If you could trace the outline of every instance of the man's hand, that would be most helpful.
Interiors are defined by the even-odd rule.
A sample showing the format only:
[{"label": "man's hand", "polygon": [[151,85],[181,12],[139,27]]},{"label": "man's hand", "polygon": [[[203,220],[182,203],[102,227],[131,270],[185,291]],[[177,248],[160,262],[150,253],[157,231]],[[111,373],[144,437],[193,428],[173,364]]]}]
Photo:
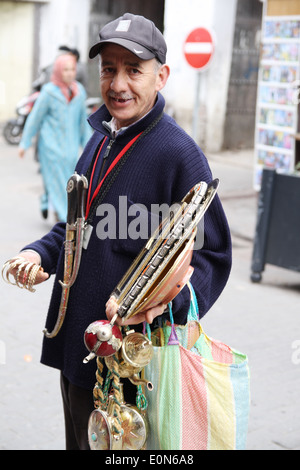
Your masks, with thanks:
[{"label": "man's hand", "polygon": [[[162,315],[166,307],[163,303],[157,306],[144,311],[137,314],[133,316],[127,320],[122,321],[122,317],[117,317],[115,323],[120,326],[123,325],[135,325],[141,323],[145,321],[150,324],[151,324],[156,317]],[[106,304],[106,316],[110,322],[114,316],[117,312],[119,306],[116,300],[112,295]]]},{"label": "man's hand", "polygon": [[[19,253],[16,258],[19,257],[24,258],[24,262],[26,261],[39,265],[40,261],[40,259],[39,255],[32,252],[25,252],[27,251]],[[37,274],[34,284],[39,284],[45,281],[49,278],[49,274],[44,272],[41,268]],[[8,269],[7,273],[11,275],[16,279],[16,277],[18,273],[18,266],[12,269]],[[23,285],[23,281],[24,277],[22,271],[21,273],[18,277],[18,283]]]}]

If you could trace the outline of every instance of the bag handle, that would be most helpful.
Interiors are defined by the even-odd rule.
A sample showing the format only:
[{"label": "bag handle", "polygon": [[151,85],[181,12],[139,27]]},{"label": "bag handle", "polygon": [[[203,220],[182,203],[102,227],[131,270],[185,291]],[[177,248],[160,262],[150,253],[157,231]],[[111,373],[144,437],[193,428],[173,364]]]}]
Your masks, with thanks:
[{"label": "bag handle", "polygon": [[177,334],[175,328],[173,315],[172,310],[172,303],[171,301],[168,305],[169,312],[170,318],[171,327],[171,331],[168,342],[168,346],[171,345],[179,345],[180,343],[178,339]]},{"label": "bag handle", "polygon": [[199,312],[198,303],[194,289],[191,283],[189,282],[188,281],[187,285],[190,291],[190,306],[187,318],[187,322],[192,321],[199,321]]},{"label": "bag handle", "polygon": [[[191,321],[199,321],[199,315],[198,304],[194,289],[190,282],[188,282],[187,285],[190,291],[190,297],[191,299],[189,311],[187,317],[187,323]],[[168,305],[171,327],[171,332],[168,341],[167,345],[176,345],[180,344],[176,331],[174,323],[174,319],[172,309],[172,300]],[[151,340],[151,332],[150,325],[144,321],[143,328],[143,334],[146,334],[146,329],[149,340]]]},{"label": "bag handle", "polygon": [[[180,343],[177,336],[175,328],[173,315],[172,310],[172,302],[168,303],[169,316],[170,314],[171,331],[167,345],[179,345]],[[146,322],[144,322],[143,327],[143,333],[144,335],[146,332],[147,329],[147,334],[150,341],[151,339],[151,332],[150,325]]]}]

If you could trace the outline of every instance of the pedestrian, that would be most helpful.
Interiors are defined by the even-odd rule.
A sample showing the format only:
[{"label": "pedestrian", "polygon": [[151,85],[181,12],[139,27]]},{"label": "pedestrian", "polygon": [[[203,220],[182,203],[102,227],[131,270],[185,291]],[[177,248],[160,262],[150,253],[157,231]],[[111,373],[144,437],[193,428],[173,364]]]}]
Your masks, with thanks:
[{"label": "pedestrian", "polygon": [[[110,295],[145,243],[144,239],[128,236],[100,236],[99,224],[103,221],[103,208],[114,207],[119,221],[121,209],[120,196],[126,197],[128,214],[138,206],[150,215],[152,204],[172,204],[181,200],[199,181],[211,182],[212,176],[207,160],[199,147],[185,131],[170,117],[164,113],[165,101],[161,93],[168,80],[170,71],[166,61],[167,47],[163,36],[151,21],[141,16],[128,14],[107,24],[100,32],[100,41],[90,49],[90,58],[100,57],[100,88],[104,104],[88,119],[94,131],[76,167],[76,173],[86,175],[89,182],[89,194],[86,212],[86,223],[89,228],[76,281],[70,290],[66,318],[57,336],[44,339],[41,363],[61,370],[61,384],[65,415],[67,449],[88,449],[87,430],[89,415],[93,408],[92,390],[95,384],[96,360],[83,364],[83,359],[87,353],[83,339],[84,332],[88,325],[97,320],[111,318],[112,308]],[[203,248],[194,250],[191,264],[194,269],[191,282],[199,304],[200,317],[206,314],[224,289],[231,269],[231,240],[228,224],[220,200],[216,195],[205,217]],[[61,298],[61,286],[58,281],[63,279],[65,224],[59,223],[41,239],[24,247],[20,255],[29,261],[42,265],[34,283],[44,282],[51,275],[56,275],[46,323],[49,332],[54,328]],[[182,325],[186,323],[190,302],[190,291],[186,285],[174,299],[172,306],[175,323]],[[157,319],[165,316],[165,305],[159,305],[125,321],[131,325],[136,324],[135,329],[140,330],[144,321],[154,326]],[[136,388],[127,380],[124,384],[125,402],[135,403]],[[22,284],[22,272],[17,279]],[[123,233],[124,227],[117,227]],[[125,149],[129,150],[120,158]]]},{"label": "pedestrian", "polygon": [[[75,48],[71,48],[65,45],[63,45],[58,47],[57,53],[57,57],[61,56],[59,55],[69,54],[73,55],[76,59],[76,80],[82,84],[87,89],[87,73],[85,65],[80,60],[80,52]],[[33,86],[35,89],[40,90],[41,87],[50,81],[51,81],[51,77],[53,72],[53,65],[55,64],[50,64],[42,69],[39,77],[34,81]]]},{"label": "pedestrian", "polygon": [[41,171],[46,194],[41,199],[41,211],[47,211],[49,199],[59,221],[66,221],[67,207],[66,185],[69,178],[73,173],[79,157],[80,148],[84,148],[91,134],[91,130],[87,120],[86,107],[85,109],[86,92],[83,86],[75,80],[76,72],[76,58],[70,54],[63,54],[56,59],[50,82],[43,86],[40,94],[26,122],[19,148],[19,156],[23,158],[26,150],[33,144],[33,138],[37,136],[38,142],[38,152]]}]

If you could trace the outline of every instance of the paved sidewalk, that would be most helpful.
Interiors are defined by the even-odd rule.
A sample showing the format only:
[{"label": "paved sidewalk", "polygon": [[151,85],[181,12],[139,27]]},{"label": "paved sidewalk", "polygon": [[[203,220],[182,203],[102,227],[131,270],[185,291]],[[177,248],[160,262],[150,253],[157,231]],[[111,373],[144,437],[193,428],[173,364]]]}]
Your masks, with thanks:
[{"label": "paved sidewalk", "polygon": [[[298,393],[300,386],[300,355],[294,348],[300,338],[299,305],[300,275],[267,265],[261,284],[253,284],[250,280],[252,245],[255,227],[257,198],[252,188],[252,151],[241,152],[227,152],[208,156],[215,177],[219,177],[221,181],[219,193],[223,201],[233,235],[233,270],[225,291],[202,322],[206,333],[248,354],[251,371],[251,411],[249,425],[248,449],[300,449],[300,434]],[[7,285],[0,280],[0,449],[20,449],[39,450],[64,449],[64,436],[62,407],[59,389],[59,372],[39,364],[43,328],[52,286],[52,280],[38,287],[34,294]],[[0,169],[2,180],[0,187],[1,214],[2,218],[0,237],[0,266],[28,242],[40,237],[49,230],[54,222],[53,215],[46,222],[40,217],[38,197],[42,190],[38,167],[30,151],[23,162],[17,158],[17,148],[5,144],[0,137]]]},{"label": "paved sidewalk", "polygon": [[[59,389],[59,372],[45,367],[39,363],[45,317],[52,287],[52,279],[42,285],[33,293],[8,285],[0,279],[0,344],[5,347],[5,364],[3,364],[3,353],[0,359],[0,449],[17,450],[27,449],[31,450],[64,449],[64,435],[62,407]],[[0,137],[0,173],[3,181],[0,187],[1,212],[2,218],[0,234],[0,263],[1,267],[6,260],[17,253],[27,243],[40,237],[47,232],[54,222],[54,218],[50,221],[45,221],[40,217],[38,196],[43,192],[37,163],[33,160],[33,154],[30,150],[23,161],[17,157],[17,147],[6,145]]]}]

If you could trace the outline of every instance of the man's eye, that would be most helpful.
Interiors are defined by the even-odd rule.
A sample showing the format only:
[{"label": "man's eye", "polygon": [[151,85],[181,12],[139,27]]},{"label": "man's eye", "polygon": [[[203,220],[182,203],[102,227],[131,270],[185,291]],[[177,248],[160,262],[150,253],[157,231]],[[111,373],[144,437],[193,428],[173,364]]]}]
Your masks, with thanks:
[{"label": "man's eye", "polygon": [[136,68],[131,68],[130,71],[131,74],[135,75],[140,74],[140,70]]},{"label": "man's eye", "polygon": [[113,68],[107,67],[101,70],[101,75],[108,75],[113,73]]}]

